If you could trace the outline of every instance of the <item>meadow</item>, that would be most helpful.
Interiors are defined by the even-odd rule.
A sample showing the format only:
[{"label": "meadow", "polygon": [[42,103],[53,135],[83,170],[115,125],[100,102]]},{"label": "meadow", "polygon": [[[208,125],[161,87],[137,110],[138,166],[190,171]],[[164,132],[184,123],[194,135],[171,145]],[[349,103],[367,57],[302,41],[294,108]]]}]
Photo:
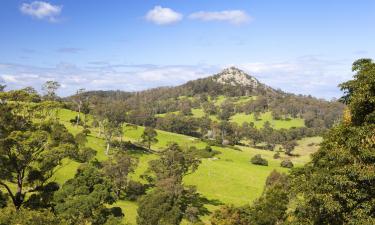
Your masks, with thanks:
[{"label": "meadow", "polygon": [[[224,147],[212,147],[221,153],[212,158],[203,159],[198,169],[193,173],[185,177],[184,182],[187,185],[195,185],[199,193],[210,200],[227,204],[232,204],[238,206],[250,203],[261,195],[266,178],[273,169],[288,173],[287,169],[280,167],[281,160],[285,158],[290,158],[282,153],[280,159],[272,159],[275,152],[240,146],[236,149]],[[152,149],[157,151],[166,148],[169,142],[176,142],[182,147],[187,147],[194,146],[198,148],[206,147],[206,143],[194,137],[157,130],[158,134],[158,143],[152,145]],[[300,166],[309,161],[309,155],[317,149],[317,145],[321,140],[319,137],[301,139],[296,149],[297,157],[291,157],[296,166]],[[79,163],[68,160],[64,160],[63,165],[57,169],[54,179],[61,184],[74,176],[75,172],[79,165]],[[98,136],[97,130],[93,129],[88,139],[88,146],[96,150],[97,152],[96,158],[100,161],[106,160],[108,156],[104,155],[105,143],[104,139]],[[135,224],[137,206],[136,202],[124,201],[115,202],[115,205],[121,207],[125,214],[124,220],[131,224]],[[138,180],[143,181],[139,176],[146,171],[150,160],[157,158],[157,154],[147,154],[133,153],[139,160],[139,164],[132,178]],[[81,131],[82,127],[73,125],[68,121],[75,117],[78,113],[65,109],[60,109],[58,115],[60,120],[68,129],[71,133],[75,134]],[[124,140],[135,142],[139,142],[144,127],[140,126],[124,126]],[[250,164],[250,158],[256,154],[260,154],[269,161],[269,166],[261,166]],[[211,210],[215,209],[219,206],[210,205],[206,206]],[[309,143],[317,143],[310,147]],[[203,220],[207,220],[206,216]]]}]

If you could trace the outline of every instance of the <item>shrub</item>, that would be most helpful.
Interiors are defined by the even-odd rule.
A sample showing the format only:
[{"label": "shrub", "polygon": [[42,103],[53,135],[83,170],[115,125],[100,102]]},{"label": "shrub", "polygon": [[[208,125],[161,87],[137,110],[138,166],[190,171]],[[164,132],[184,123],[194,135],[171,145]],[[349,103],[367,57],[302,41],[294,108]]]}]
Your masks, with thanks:
[{"label": "shrub", "polygon": [[268,161],[266,159],[262,158],[260,154],[259,154],[255,155],[255,156],[251,158],[251,163],[257,165],[269,166],[268,165]]},{"label": "shrub", "polygon": [[281,158],[280,157],[280,153],[278,152],[274,154],[273,157],[275,159]]},{"label": "shrub", "polygon": [[207,146],[203,149],[199,149],[194,146],[191,147],[187,150],[195,156],[195,157],[200,158],[211,158],[216,155],[219,154],[220,154],[220,152],[211,148],[211,146]]},{"label": "shrub", "polygon": [[147,185],[141,183],[136,181],[130,180],[126,189],[126,196],[130,201],[134,201],[138,199],[138,197],[139,197],[145,194],[147,189]]},{"label": "shrub", "polygon": [[283,160],[280,165],[282,166],[280,167],[288,168],[292,168],[294,166],[291,160],[287,159],[285,160]]}]

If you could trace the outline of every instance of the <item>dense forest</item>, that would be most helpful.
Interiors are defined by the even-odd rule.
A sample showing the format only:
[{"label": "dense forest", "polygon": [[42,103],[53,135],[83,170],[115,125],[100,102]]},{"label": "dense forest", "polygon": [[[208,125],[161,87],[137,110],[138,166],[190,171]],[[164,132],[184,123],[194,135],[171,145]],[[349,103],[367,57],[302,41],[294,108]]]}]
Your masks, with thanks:
[{"label": "dense forest", "polygon": [[[142,225],[190,224],[235,225],[257,224],[261,225],[286,224],[375,224],[375,63],[370,59],[359,59],[352,64],[354,78],[339,85],[344,94],[339,100],[328,101],[308,96],[297,95],[276,90],[235,68],[230,68],[212,76],[192,81],[180,86],[159,88],[138,92],[106,91],[86,91],[80,88],[74,96],[62,98],[55,94],[60,84],[54,81],[46,81],[42,95],[30,87],[18,90],[5,91],[5,84],[0,86],[0,225],[14,224],[108,224],[124,224],[124,218],[132,215],[117,204],[124,199],[136,204],[136,223]],[[204,162],[218,160],[227,147],[239,155],[243,146],[273,154],[275,159],[284,153],[285,159],[280,163],[284,170],[274,170],[267,176],[262,193],[253,202],[239,206],[226,203],[203,195],[196,186],[187,184],[186,177],[197,172]],[[293,153],[300,139],[323,135],[322,142],[307,164],[294,167],[291,159],[299,156]],[[201,147],[182,145],[171,138],[162,150],[156,148],[157,142],[165,141],[158,135],[168,132],[189,136],[193,140],[202,143]],[[70,171],[72,176],[62,181],[56,175],[67,161],[78,166]],[[267,167],[269,162],[258,153],[248,161],[261,169]],[[138,141],[122,140],[130,130],[144,127]],[[100,157],[93,139],[102,141],[103,157]],[[74,117],[64,121],[62,112],[74,113]],[[146,165],[140,160],[139,155],[145,155],[150,158]],[[145,167],[138,178],[134,175],[141,167]]]}]

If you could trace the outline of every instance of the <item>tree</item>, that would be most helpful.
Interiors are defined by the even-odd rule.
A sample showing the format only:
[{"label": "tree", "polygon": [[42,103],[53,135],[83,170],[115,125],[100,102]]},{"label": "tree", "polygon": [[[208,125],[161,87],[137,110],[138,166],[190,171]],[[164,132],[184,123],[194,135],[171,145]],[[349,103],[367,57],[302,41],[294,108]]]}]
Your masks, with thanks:
[{"label": "tree", "polygon": [[213,215],[211,217],[210,221],[212,225],[246,225],[250,224],[248,212],[248,206],[241,207],[237,207],[225,205],[221,207],[220,208],[220,209],[214,211]]},{"label": "tree", "polygon": [[256,154],[256,155],[252,157],[250,161],[251,161],[252,164],[257,165],[268,166],[268,161],[266,159],[262,158],[260,154]]},{"label": "tree", "polygon": [[348,106],[347,117],[339,124],[331,129],[325,136],[320,148],[312,157],[312,161],[302,168],[293,172],[293,191],[302,198],[290,217],[292,222],[296,224],[375,224],[375,153],[374,149],[375,125],[374,121],[375,109],[375,65],[372,60],[364,59],[354,62],[353,69],[356,73],[353,80],[344,83],[340,87],[346,92],[342,99]]},{"label": "tree", "polygon": [[44,85],[43,83],[42,89],[45,95],[45,98],[48,100],[55,100],[57,96],[56,93],[56,92],[60,87],[61,85],[56,81],[46,81]]},{"label": "tree", "polygon": [[110,147],[112,140],[116,133],[116,130],[120,128],[112,121],[108,119],[105,119],[103,122],[103,130],[104,136],[106,143],[106,147],[105,154],[108,155],[109,153]]},{"label": "tree", "polygon": [[287,159],[283,160],[280,164],[281,167],[288,168],[293,168],[293,166],[294,166],[292,161],[290,159]]},{"label": "tree", "polygon": [[53,213],[48,210],[45,209],[41,210],[33,210],[22,208],[18,210],[13,209],[15,208],[8,207],[7,208],[1,209],[0,210],[0,225],[18,225],[22,224],[31,225],[65,225],[66,223],[59,218],[54,215]]},{"label": "tree", "polygon": [[282,143],[282,147],[284,148],[286,154],[288,155],[292,155],[292,152],[297,145],[298,145],[296,141],[292,140],[294,141],[286,141]]},{"label": "tree", "polygon": [[84,104],[85,99],[87,99],[87,97],[83,96],[83,93],[86,91],[84,90],[86,89],[82,88],[78,90],[74,96],[72,96],[72,100],[75,104],[77,107],[78,114],[76,118],[77,118],[76,123],[77,127],[78,126],[80,122],[81,110]]},{"label": "tree", "polygon": [[95,225],[105,224],[111,216],[122,217],[123,215],[120,208],[107,208],[106,205],[111,204],[115,202],[115,197],[110,183],[100,171],[94,165],[88,164],[83,164],[77,171],[74,177],[66,182],[54,195],[54,209],[57,215],[66,221],[70,224],[97,224]]},{"label": "tree", "polygon": [[150,151],[151,149],[151,144],[154,144],[158,142],[157,135],[157,133],[155,129],[151,127],[146,127],[144,130],[143,134],[141,136],[141,141],[143,144],[147,144],[147,147]]},{"label": "tree", "polygon": [[128,187],[129,179],[128,175],[134,171],[137,165],[138,161],[135,159],[131,157],[126,153],[125,153],[121,151],[117,153],[114,156],[109,158],[103,165],[103,171],[105,175],[111,182],[113,186],[114,190],[114,191],[119,199],[121,194],[121,193],[125,191]]},{"label": "tree", "polygon": [[[28,198],[35,200],[36,197],[42,197],[38,193],[43,191],[45,187],[51,184],[50,179],[56,170],[54,169],[60,164],[62,159],[68,156],[72,152],[76,151],[76,145],[74,141],[74,137],[69,133],[64,126],[55,122],[48,121],[41,123],[34,123],[12,112],[12,108],[5,104],[0,104],[0,185],[3,186],[8,193],[16,209],[19,209],[25,202],[27,193],[33,193],[33,198]],[[10,183],[16,186],[16,190],[11,189]]]},{"label": "tree", "polygon": [[0,208],[2,208],[6,206],[7,204],[7,197],[0,189]]},{"label": "tree", "polygon": [[6,87],[7,86],[0,83],[0,92],[3,92],[5,89]]},{"label": "tree", "polygon": [[249,209],[248,214],[248,218],[249,224],[260,225],[266,225],[281,224],[286,218],[289,200],[289,185],[289,178],[285,175],[274,171],[268,176],[266,186],[260,198],[254,201],[253,205]]},{"label": "tree", "polygon": [[207,209],[204,206],[204,202],[201,196],[196,191],[195,187],[184,187],[182,183],[183,176],[197,169],[199,161],[192,156],[183,152],[177,144],[173,144],[160,154],[160,159],[154,160],[150,162],[150,170],[156,175],[156,186],[153,191],[149,193],[140,200],[138,211],[137,223],[141,225],[152,224],[158,225],[165,224],[179,224],[184,216],[190,221],[198,221],[200,215],[204,215],[208,213]]}]

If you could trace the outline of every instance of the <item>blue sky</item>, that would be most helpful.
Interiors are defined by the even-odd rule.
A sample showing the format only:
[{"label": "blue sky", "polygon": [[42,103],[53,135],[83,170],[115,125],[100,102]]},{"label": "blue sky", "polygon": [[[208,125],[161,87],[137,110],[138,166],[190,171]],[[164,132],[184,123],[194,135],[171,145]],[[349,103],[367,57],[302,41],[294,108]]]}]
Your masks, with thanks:
[{"label": "blue sky", "polygon": [[341,96],[337,84],[351,78],[350,64],[357,58],[375,56],[375,0],[311,0],[307,1],[289,0],[234,0],[220,1],[216,0],[134,1],[115,0],[97,1],[69,0],[28,1],[14,0],[1,0],[0,5],[0,80],[6,83],[9,89],[33,86],[38,89],[45,80],[58,80],[62,85],[60,95],[69,95],[79,88],[100,89],[140,90],[152,87],[181,84],[189,80],[210,75],[228,66],[237,66],[269,85],[294,93],[308,94],[328,99]]}]

